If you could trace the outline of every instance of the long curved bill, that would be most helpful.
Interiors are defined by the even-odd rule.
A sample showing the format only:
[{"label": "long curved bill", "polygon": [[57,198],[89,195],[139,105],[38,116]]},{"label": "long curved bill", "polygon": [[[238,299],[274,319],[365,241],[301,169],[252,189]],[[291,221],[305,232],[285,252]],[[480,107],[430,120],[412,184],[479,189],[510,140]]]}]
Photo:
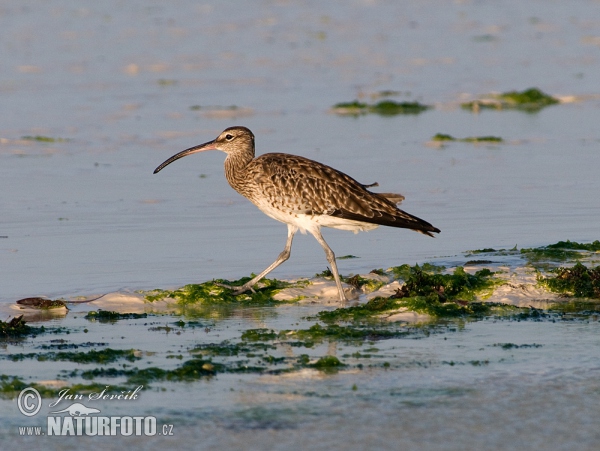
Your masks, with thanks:
[{"label": "long curved bill", "polygon": [[189,148],[174,155],[165,161],[156,168],[153,173],[155,174],[171,163],[179,159],[192,154],[204,151],[213,150],[218,150],[216,146],[216,142],[213,140],[200,145]]}]

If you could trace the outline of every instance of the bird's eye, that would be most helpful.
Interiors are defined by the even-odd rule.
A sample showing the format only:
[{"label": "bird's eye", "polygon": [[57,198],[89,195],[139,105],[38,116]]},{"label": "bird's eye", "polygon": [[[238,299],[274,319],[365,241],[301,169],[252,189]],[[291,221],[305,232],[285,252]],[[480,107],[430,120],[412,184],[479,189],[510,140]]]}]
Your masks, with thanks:
[{"label": "bird's eye", "polygon": [[227,141],[231,141],[234,137],[233,135],[229,134],[228,133],[225,137],[225,138]]}]

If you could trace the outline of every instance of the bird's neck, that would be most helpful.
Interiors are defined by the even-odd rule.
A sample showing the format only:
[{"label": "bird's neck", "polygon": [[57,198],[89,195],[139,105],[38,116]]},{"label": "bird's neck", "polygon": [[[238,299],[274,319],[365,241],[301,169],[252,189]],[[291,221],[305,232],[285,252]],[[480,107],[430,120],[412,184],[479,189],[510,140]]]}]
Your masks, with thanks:
[{"label": "bird's neck", "polygon": [[254,158],[254,151],[234,154],[228,154],[224,163],[226,179],[233,188],[239,191],[238,187],[243,184],[246,177],[246,170],[249,164]]}]

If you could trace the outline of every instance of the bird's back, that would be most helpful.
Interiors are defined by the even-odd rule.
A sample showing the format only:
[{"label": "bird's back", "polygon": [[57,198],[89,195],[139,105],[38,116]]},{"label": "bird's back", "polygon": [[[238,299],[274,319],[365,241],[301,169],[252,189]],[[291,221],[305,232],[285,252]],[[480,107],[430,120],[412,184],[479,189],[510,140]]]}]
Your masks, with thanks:
[{"label": "bird's back", "polygon": [[427,222],[398,209],[395,204],[403,199],[401,195],[373,193],[351,177],[331,167],[303,157],[280,153],[268,153],[251,160],[242,171],[227,177],[231,186],[251,201],[266,214],[284,222],[292,222],[292,217],[300,215],[316,218],[328,216],[330,220],[322,221],[321,225],[343,229],[343,223],[366,223],[374,226],[381,225],[411,229],[432,236],[430,232],[439,232],[439,230]]}]

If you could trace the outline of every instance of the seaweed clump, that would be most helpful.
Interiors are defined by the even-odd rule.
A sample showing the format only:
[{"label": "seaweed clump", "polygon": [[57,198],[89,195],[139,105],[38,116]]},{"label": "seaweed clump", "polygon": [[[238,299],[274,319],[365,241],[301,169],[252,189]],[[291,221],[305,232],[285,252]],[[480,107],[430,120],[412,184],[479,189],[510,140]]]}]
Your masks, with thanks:
[{"label": "seaweed clump", "polygon": [[348,115],[358,117],[359,115],[372,114],[377,114],[383,116],[392,116],[406,114],[419,114],[433,107],[422,104],[418,102],[398,102],[391,100],[383,100],[373,104],[369,104],[357,100],[350,102],[343,102],[334,105],[332,111],[337,114],[342,115]]},{"label": "seaweed clump", "polygon": [[438,133],[432,137],[432,141],[437,142],[455,142],[480,143],[502,143],[504,142],[501,137],[493,136],[468,137],[464,138],[456,138],[452,136],[447,134]]},{"label": "seaweed clump", "polygon": [[45,330],[43,326],[39,328],[28,326],[23,318],[23,314],[17,317],[14,317],[10,320],[5,322],[0,320],[0,338],[15,338],[24,336],[29,335],[34,335],[40,332],[44,332]]},{"label": "seaweed clump", "polygon": [[452,274],[433,273],[425,270],[417,265],[411,267],[408,265],[403,265],[399,267],[392,268],[395,274],[404,279],[405,283],[394,296],[400,298],[435,295],[440,302],[444,302],[454,300],[474,300],[478,293],[494,287],[497,283],[491,277],[494,273],[486,268],[479,270],[474,274],[470,274],[465,271],[463,267],[457,267]]},{"label": "seaweed clump", "polygon": [[560,241],[554,244],[546,246],[546,248],[553,249],[569,249],[582,250],[594,252],[600,251],[600,241],[596,240],[591,243],[584,243],[572,242],[569,240],[565,241]]},{"label": "seaweed clump", "polygon": [[554,244],[549,245],[536,248],[525,248],[520,250],[520,253],[526,256],[531,264],[536,264],[543,261],[560,261],[577,260],[585,256],[585,252],[596,252],[600,251],[600,241],[597,240],[591,243],[581,243],[568,241],[560,241]]},{"label": "seaweed clump", "polygon": [[499,110],[506,109],[514,109],[532,113],[537,112],[548,106],[559,103],[559,100],[543,92],[537,88],[530,88],[523,91],[511,91],[499,94],[491,94],[483,98],[461,104],[463,108],[477,112],[481,109],[495,109]]},{"label": "seaweed clump", "polygon": [[557,268],[552,271],[556,275],[552,277],[540,277],[539,282],[548,287],[551,291],[561,293],[570,296],[585,298],[596,298],[600,299],[600,266],[589,268],[579,262],[571,268],[561,267]]},{"label": "seaweed clump", "polygon": [[463,267],[457,267],[452,274],[444,274],[427,271],[417,265],[413,267],[403,265],[392,269],[394,273],[405,281],[404,285],[391,297],[401,301],[397,305],[419,313],[424,313],[434,316],[454,316],[487,314],[492,307],[482,302],[474,302],[478,295],[483,296],[490,294],[493,288],[500,282],[492,277],[494,273],[488,269],[484,268],[472,274],[467,273]]},{"label": "seaweed clump", "polygon": [[20,139],[31,141],[43,142],[48,143],[63,142],[67,141],[66,139],[62,138],[57,138],[40,135],[30,136],[32,135],[28,135],[26,136],[22,136],[22,138]]},{"label": "seaweed clump", "polygon": [[210,304],[237,303],[266,304],[274,302],[273,297],[279,290],[291,286],[292,284],[274,279],[262,279],[260,282],[261,287],[254,290],[252,292],[235,295],[229,285],[233,288],[240,286],[251,280],[248,276],[232,282],[220,279],[202,283],[203,284],[188,284],[176,290],[170,291],[157,289],[145,294],[145,300],[152,302],[168,298],[176,300],[179,305]]},{"label": "seaweed clump", "polygon": [[126,319],[134,319],[147,318],[147,313],[121,313],[113,311],[108,311],[99,309],[98,311],[92,311],[86,314],[84,318],[90,321],[97,321],[103,323],[109,322],[113,323],[119,320]]}]

